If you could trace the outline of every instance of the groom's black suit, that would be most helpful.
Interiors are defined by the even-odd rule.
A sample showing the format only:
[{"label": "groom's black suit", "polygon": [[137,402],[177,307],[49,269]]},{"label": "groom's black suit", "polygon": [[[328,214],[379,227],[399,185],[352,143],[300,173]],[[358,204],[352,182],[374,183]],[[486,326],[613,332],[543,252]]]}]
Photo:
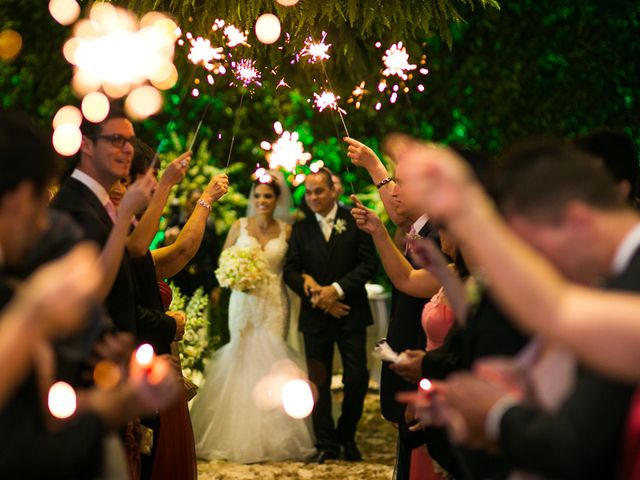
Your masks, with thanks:
[{"label": "groom's black suit", "polygon": [[[339,448],[339,443],[353,440],[367,390],[369,376],[367,368],[366,327],[373,323],[364,284],[371,279],[377,268],[375,249],[370,236],[359,230],[349,211],[338,207],[335,223],[344,223],[346,229],[339,234],[334,227],[331,237],[326,242],[316,216],[311,214],[294,225],[284,268],[284,280],[300,297],[302,302],[299,320],[299,330],[304,334],[305,348],[311,381],[318,387],[319,397],[313,413],[313,423],[319,449],[336,452]],[[312,276],[320,285],[327,286],[336,281],[345,293],[342,301],[352,308],[347,316],[337,319],[312,306],[304,291],[303,273]],[[334,344],[338,345],[343,364],[344,397],[341,416],[336,430],[332,417],[330,385],[331,381]]]}]

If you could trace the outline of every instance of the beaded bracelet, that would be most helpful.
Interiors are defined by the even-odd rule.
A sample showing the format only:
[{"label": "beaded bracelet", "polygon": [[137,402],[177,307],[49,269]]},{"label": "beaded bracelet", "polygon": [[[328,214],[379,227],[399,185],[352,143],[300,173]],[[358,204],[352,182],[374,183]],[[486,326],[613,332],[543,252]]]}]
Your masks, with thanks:
[{"label": "beaded bracelet", "polygon": [[393,181],[393,179],[394,178],[388,177],[376,184],[377,189],[379,189],[383,187],[385,185]]},{"label": "beaded bracelet", "polygon": [[211,211],[212,207],[211,204],[210,204],[205,201],[201,199],[199,199],[197,203],[210,211]]}]

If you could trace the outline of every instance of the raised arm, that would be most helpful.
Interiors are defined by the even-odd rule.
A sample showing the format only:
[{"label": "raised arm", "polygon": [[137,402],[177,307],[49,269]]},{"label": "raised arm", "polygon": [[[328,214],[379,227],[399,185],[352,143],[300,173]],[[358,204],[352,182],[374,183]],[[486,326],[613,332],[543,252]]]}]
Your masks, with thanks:
[{"label": "raised arm", "polygon": [[[348,145],[348,156],[354,165],[365,168],[369,174],[374,184],[377,185],[387,179],[391,178],[389,173],[383,163],[373,150],[364,144],[354,139],[346,137],[343,139]],[[397,212],[396,207],[396,203],[392,195],[395,183],[392,179],[379,188],[379,193],[385,208],[392,222],[402,229],[406,228],[411,224],[411,220],[407,217]]]},{"label": "raised arm", "polygon": [[173,244],[168,246],[152,251],[158,279],[171,278],[184,268],[197,252],[200,247],[206,226],[207,220],[211,212],[211,205],[225,194],[228,190],[228,177],[223,174],[211,179],[190,217]]},{"label": "raised arm", "polygon": [[499,216],[489,198],[475,182],[463,161],[448,149],[430,147],[415,141],[399,138],[404,144],[403,155],[417,155],[423,163],[430,176],[430,188],[425,197],[426,206],[435,218],[446,221],[449,228],[459,240],[463,251],[483,273],[496,299],[506,311],[523,329],[565,344],[586,363],[604,373],[623,379],[636,381],[640,379],[640,371],[637,367],[640,363],[640,297],[636,295],[612,293],[571,284],[544,258],[538,254],[513,233]]},{"label": "raised arm", "polygon": [[[428,270],[436,276],[442,285],[450,305],[456,316],[458,323],[464,326],[468,315],[469,305],[466,286],[458,275],[450,266],[447,260],[432,240],[428,238],[411,243],[412,257],[417,264],[423,268]],[[470,276],[469,281],[475,281]]]},{"label": "raised arm", "polygon": [[440,287],[439,281],[431,272],[421,269],[415,270],[394,243],[385,227],[375,213],[358,202],[352,212],[358,226],[362,230],[371,235],[377,249],[385,271],[396,288],[406,294],[420,298],[428,298],[437,292]]},{"label": "raised arm", "polygon": [[148,173],[132,184],[127,191],[122,199],[118,209],[116,221],[105,244],[99,257],[99,261],[104,273],[102,284],[98,291],[98,298],[104,300],[110,292],[121,265],[126,241],[134,216],[147,205],[151,197],[156,180]]},{"label": "raised arm", "polygon": [[162,175],[157,187],[145,212],[134,230],[127,239],[126,245],[128,251],[133,258],[144,256],[157,232],[161,216],[169,196],[172,187],[181,181],[185,176],[191,157],[191,152],[186,152],[180,156],[168,165]]}]

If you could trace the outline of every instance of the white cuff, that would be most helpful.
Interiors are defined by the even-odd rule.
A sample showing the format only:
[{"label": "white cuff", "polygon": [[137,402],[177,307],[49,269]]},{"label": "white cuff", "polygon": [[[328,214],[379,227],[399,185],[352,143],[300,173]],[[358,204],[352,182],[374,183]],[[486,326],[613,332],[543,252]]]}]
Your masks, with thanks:
[{"label": "white cuff", "polygon": [[332,285],[332,286],[336,291],[338,294],[340,299],[343,299],[345,295],[344,296],[344,292],[341,286],[337,282],[333,282]]},{"label": "white cuff", "polygon": [[509,409],[519,404],[521,402],[509,393],[495,403],[488,412],[485,422],[485,433],[488,439],[497,442],[500,437],[500,427],[502,419]]}]

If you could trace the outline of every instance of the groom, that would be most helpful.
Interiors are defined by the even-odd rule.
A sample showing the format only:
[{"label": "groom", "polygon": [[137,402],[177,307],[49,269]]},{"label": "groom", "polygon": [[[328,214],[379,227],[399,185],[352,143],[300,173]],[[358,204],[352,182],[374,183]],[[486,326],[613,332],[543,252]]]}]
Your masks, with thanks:
[{"label": "groom", "polygon": [[[293,226],[284,269],[284,281],[300,296],[302,303],[299,320],[299,329],[303,334],[310,379],[318,387],[318,397],[313,413],[313,422],[318,452],[315,462],[322,463],[328,459],[338,459],[342,445],[347,460],[359,462],[362,458],[355,441],[356,427],[361,416],[369,379],[367,367],[366,328],[372,321],[365,286],[377,269],[377,259],[371,238],[358,229],[348,210],[338,206],[336,192],[330,170],[322,169],[318,172],[308,175],[305,181],[305,199],[312,213]],[[335,343],[342,357],[344,393],[341,415],[336,428],[332,415],[331,378]]]}]

